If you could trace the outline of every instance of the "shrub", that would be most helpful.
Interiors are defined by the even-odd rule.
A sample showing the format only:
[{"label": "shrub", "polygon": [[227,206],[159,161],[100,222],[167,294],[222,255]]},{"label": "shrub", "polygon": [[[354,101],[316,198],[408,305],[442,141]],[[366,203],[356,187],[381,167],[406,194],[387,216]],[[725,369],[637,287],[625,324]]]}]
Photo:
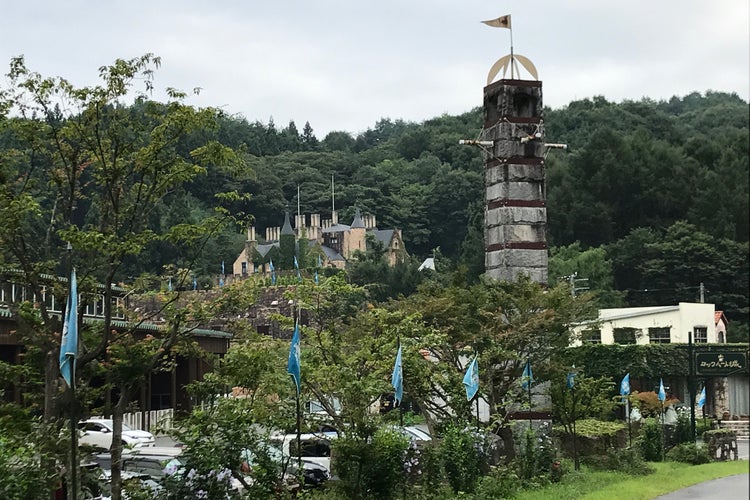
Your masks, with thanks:
[{"label": "shrub", "polygon": [[658,395],[653,391],[649,391],[647,392],[632,393],[637,398],[638,406],[643,417],[657,417],[661,415],[662,407],[665,408],[680,401],[672,397],[663,403],[658,399]]},{"label": "shrub", "polygon": [[662,461],[663,457],[663,443],[662,426],[658,419],[651,418],[646,420],[641,432],[641,435],[638,442],[641,453],[643,457],[646,461]]},{"label": "shrub", "polygon": [[674,446],[667,454],[667,459],[671,461],[687,463],[694,465],[704,464],[710,462],[711,458],[706,448],[697,445],[693,443],[684,443]]},{"label": "shrub", "polygon": [[448,426],[445,430],[439,447],[443,458],[443,467],[448,481],[455,492],[465,492],[469,493],[473,491],[480,476],[487,471],[487,462],[490,451],[491,439],[487,433],[470,427]]},{"label": "shrub", "polygon": [[690,411],[686,407],[681,407],[676,410],[677,415],[677,419],[672,432],[672,438],[669,443],[670,446],[685,443],[693,442],[695,440],[691,430]]},{"label": "shrub", "polygon": [[652,473],[654,470],[645,460],[637,448],[630,448],[628,449],[609,449],[606,455],[588,457],[586,463],[591,469],[598,470],[608,470],[621,472],[634,475],[646,475]]},{"label": "shrub", "polygon": [[369,441],[355,436],[348,436],[337,439],[334,444],[336,459],[333,465],[334,471],[341,480],[337,486],[350,498],[391,498],[396,492],[398,486],[404,483],[404,466],[409,440],[399,432],[386,428],[377,431]]},{"label": "shrub", "polygon": [[497,467],[492,468],[488,474],[480,478],[477,484],[475,495],[476,498],[495,499],[510,498],[523,487],[522,482],[516,471],[511,467],[502,465]]},{"label": "shrub", "polygon": [[543,482],[548,480],[552,465],[555,459],[555,453],[550,436],[547,431],[548,426],[541,426],[538,433],[532,429],[527,429],[524,434],[524,438],[519,455],[518,464],[520,477],[526,482],[533,480],[537,483],[539,479]]}]

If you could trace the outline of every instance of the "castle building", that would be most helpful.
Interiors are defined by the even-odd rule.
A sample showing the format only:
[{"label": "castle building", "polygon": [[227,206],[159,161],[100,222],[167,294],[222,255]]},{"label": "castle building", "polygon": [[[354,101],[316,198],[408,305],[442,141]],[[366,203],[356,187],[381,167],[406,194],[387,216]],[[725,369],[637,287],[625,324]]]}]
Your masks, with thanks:
[{"label": "castle building", "polygon": [[[267,227],[263,243],[257,240],[255,226],[248,227],[245,246],[233,264],[232,271],[236,277],[244,277],[257,273],[264,273],[269,271],[266,257],[273,248],[278,248],[282,235],[293,235],[298,243],[305,240],[308,250],[321,256],[321,266],[343,269],[356,252],[365,252],[368,248],[368,241],[374,241],[380,243],[385,251],[389,264],[393,265],[407,256],[400,229],[377,229],[375,215],[362,215],[358,207],[350,225],[339,223],[337,211],[333,211],[331,219],[321,220],[320,214],[299,214],[295,216],[295,228],[291,226],[290,215],[287,211],[282,227]],[[258,254],[263,263],[258,263]]]}]

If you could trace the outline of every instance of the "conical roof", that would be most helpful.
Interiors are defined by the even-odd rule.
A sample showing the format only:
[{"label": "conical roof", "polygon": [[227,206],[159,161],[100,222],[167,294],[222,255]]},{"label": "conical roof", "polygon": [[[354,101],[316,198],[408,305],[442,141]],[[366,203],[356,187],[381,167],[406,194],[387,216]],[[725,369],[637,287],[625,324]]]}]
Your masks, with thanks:
[{"label": "conical roof", "polygon": [[281,230],[281,235],[293,235],[295,234],[290,223],[290,216],[289,211],[285,212],[285,218],[283,226]]},{"label": "conical roof", "polygon": [[353,229],[356,228],[365,228],[365,226],[361,216],[360,208],[356,208],[355,213],[355,215],[352,223],[350,227]]}]

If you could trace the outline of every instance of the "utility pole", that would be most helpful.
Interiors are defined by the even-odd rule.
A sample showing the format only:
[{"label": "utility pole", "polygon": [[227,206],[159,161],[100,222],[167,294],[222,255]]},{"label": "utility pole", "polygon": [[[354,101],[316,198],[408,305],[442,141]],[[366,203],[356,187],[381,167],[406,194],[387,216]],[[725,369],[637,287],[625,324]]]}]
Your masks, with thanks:
[{"label": "utility pole", "polygon": [[701,282],[700,285],[699,289],[700,291],[700,303],[704,303],[705,297],[705,287],[703,282]]},{"label": "utility pole", "polygon": [[572,296],[575,297],[578,292],[585,291],[591,289],[587,286],[577,286],[578,282],[586,283],[590,280],[587,278],[577,278],[577,272],[574,272],[573,274],[566,276],[561,277],[561,279],[567,279],[569,284]]}]

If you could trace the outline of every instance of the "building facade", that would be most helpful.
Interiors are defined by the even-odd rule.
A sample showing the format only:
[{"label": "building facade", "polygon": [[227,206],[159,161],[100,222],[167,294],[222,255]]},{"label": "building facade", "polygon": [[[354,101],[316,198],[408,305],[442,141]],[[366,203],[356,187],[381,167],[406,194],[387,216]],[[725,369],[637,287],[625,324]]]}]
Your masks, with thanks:
[{"label": "building facade", "polygon": [[293,234],[299,245],[304,241],[308,248],[320,255],[322,267],[331,267],[343,269],[356,252],[364,252],[369,249],[370,242],[376,242],[382,246],[388,262],[392,265],[408,256],[403,242],[401,229],[378,229],[374,215],[362,215],[357,208],[354,217],[350,225],[339,223],[337,211],[333,211],[331,219],[321,219],[320,214],[301,214],[295,216],[295,224],[292,228],[289,213],[285,214],[284,224],[280,227],[267,227],[263,242],[258,241],[255,228],[251,225],[247,230],[247,237],[244,248],[232,265],[233,276],[238,278],[245,277],[258,273],[269,273],[267,254],[274,248],[278,248],[282,235]]}]

